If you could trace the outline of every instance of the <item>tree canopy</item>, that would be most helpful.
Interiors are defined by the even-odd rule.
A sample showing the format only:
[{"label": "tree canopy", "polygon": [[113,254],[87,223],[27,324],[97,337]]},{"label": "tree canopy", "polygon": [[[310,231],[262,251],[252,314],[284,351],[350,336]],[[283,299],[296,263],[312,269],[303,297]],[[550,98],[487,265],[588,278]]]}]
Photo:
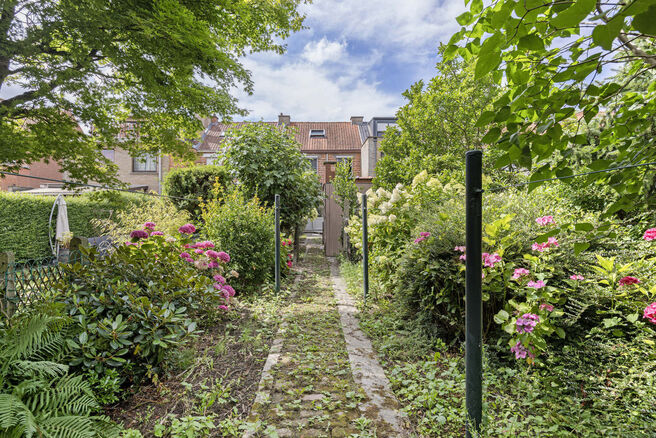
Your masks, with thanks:
[{"label": "tree canopy", "polygon": [[230,92],[237,86],[251,92],[252,86],[249,73],[242,65],[239,58],[251,52],[266,51],[284,52],[281,41],[294,31],[301,29],[303,18],[297,10],[300,0],[3,0],[0,7],[0,90],[12,96],[0,101],[0,162],[4,170],[14,171],[29,163],[43,159],[58,161],[73,179],[115,182],[113,164],[102,156],[101,150],[118,146],[117,135],[127,117],[139,121],[138,135],[120,142],[120,146],[136,155],[146,152],[170,153],[185,158],[193,158],[189,142],[202,127],[196,116],[211,114],[226,116],[242,112]]},{"label": "tree canopy", "polygon": [[[493,144],[503,152],[496,162],[497,167],[513,166],[531,170],[531,181],[571,175],[578,170],[597,170],[656,161],[653,115],[656,111],[656,83],[652,80],[656,62],[656,0],[639,0],[600,2],[593,0],[562,1],[522,0],[499,0],[484,8],[481,0],[467,1],[471,9],[456,19],[463,27],[452,38],[444,53],[447,58],[460,57],[475,65],[476,78],[492,77],[497,83],[505,85],[507,91],[495,100],[491,109],[482,113],[475,124],[480,127],[490,127],[484,141]],[[620,172],[594,174],[590,179],[612,186],[620,196],[606,211],[629,210],[653,198],[656,192],[654,167],[631,167]],[[590,136],[587,124],[594,124],[595,118],[604,119],[604,123],[596,123],[596,135]],[[622,73],[608,77],[612,68],[620,66]],[[577,153],[587,147],[589,154]]]},{"label": "tree canopy", "polygon": [[291,129],[264,123],[247,123],[228,130],[225,134],[225,139],[222,145],[224,162],[227,168],[245,189],[247,194],[251,196],[256,195],[265,206],[273,206],[275,194],[280,194],[281,206],[281,226],[288,231],[293,231],[298,226],[304,225],[314,210],[320,206],[323,194],[317,174],[313,171],[309,162],[300,151],[301,146],[295,139]]},{"label": "tree canopy", "polygon": [[473,68],[460,60],[455,59],[441,62],[437,65],[437,75],[426,84],[422,81],[417,82],[403,94],[408,101],[397,113],[399,129],[388,129],[381,145],[382,159],[377,162],[375,184],[391,189],[398,183],[409,184],[415,176],[423,170],[433,174],[443,171],[463,168],[465,150],[482,147],[482,139],[486,129],[474,125],[475,121],[491,103],[498,93],[498,86],[489,78],[475,81]]}]

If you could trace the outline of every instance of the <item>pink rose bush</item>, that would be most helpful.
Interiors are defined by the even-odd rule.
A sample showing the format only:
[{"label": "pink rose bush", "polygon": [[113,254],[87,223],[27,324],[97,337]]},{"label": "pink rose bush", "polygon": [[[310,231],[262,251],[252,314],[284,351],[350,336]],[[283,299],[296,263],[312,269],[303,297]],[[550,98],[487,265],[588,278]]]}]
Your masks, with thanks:
[{"label": "pink rose bush", "polygon": [[649,241],[656,240],[656,226],[655,228],[651,228],[646,230],[644,233],[643,238],[645,241]]},{"label": "pink rose bush", "polygon": [[653,324],[656,324],[656,302],[653,302],[645,308],[643,314],[643,318],[647,319],[649,321]]}]

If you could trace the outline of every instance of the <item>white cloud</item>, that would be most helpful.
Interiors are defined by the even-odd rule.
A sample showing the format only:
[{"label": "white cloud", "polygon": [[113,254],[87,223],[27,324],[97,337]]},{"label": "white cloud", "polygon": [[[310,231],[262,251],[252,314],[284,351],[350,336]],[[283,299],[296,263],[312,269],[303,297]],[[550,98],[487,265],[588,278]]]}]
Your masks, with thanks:
[{"label": "white cloud", "polygon": [[341,42],[335,41],[330,41],[324,37],[320,41],[309,41],[305,46],[301,56],[306,60],[313,64],[321,65],[322,64],[329,61],[336,62],[338,61],[347,55],[346,50],[347,45],[345,41]]},{"label": "white cloud", "polygon": [[255,88],[253,96],[240,95],[240,104],[249,111],[248,120],[275,120],[276,115],[282,112],[290,115],[293,121],[348,121],[351,115],[362,115],[367,118],[372,116],[393,115],[401,103],[402,97],[394,93],[386,93],[380,90],[377,83],[368,81],[357,69],[345,71],[336,78],[324,67],[307,61],[292,62],[277,66],[270,65],[255,58],[249,58],[244,64],[252,71]]}]

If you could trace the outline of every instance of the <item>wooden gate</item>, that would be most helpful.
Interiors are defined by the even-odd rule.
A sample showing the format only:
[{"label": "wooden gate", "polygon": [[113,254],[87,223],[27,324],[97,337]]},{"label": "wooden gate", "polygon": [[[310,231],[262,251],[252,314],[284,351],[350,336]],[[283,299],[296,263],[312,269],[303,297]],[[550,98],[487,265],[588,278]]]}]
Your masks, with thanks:
[{"label": "wooden gate", "polygon": [[324,249],[326,256],[336,256],[340,253],[342,244],[341,240],[342,226],[342,210],[335,200],[333,194],[334,188],[331,182],[324,184],[324,196],[325,194],[324,207],[323,236]]}]

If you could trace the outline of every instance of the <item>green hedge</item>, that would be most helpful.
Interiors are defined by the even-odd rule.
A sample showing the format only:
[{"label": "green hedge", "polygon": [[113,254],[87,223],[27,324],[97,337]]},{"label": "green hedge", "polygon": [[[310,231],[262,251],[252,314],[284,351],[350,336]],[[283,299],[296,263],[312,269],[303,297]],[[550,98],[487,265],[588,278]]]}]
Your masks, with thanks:
[{"label": "green hedge", "polygon": [[173,198],[172,201],[179,209],[188,211],[196,219],[200,219],[200,202],[197,198],[201,198],[205,201],[209,201],[216,180],[225,188],[230,181],[229,175],[226,169],[221,166],[207,165],[175,169],[170,171],[165,178],[164,183],[164,189],[166,194],[174,197],[187,198],[189,199],[177,199]]},{"label": "green hedge", "polygon": [[[17,193],[6,193],[0,192],[0,251],[13,251],[17,261],[44,258],[51,255],[48,228],[50,214],[55,198],[51,196],[39,196]],[[131,203],[141,199],[141,195],[107,193],[101,194],[97,193],[66,197],[70,230],[75,236],[94,237],[97,233],[90,221],[95,218],[108,218],[111,212],[127,208]]]}]

